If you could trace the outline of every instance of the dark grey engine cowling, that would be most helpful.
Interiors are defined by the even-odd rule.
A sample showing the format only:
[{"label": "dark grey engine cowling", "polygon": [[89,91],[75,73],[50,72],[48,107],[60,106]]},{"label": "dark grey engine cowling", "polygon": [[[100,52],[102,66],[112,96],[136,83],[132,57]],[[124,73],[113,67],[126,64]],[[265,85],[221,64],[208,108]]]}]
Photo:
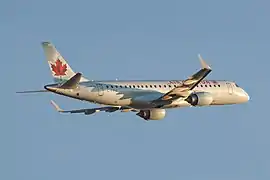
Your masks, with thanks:
[{"label": "dark grey engine cowling", "polygon": [[199,92],[197,93],[191,94],[186,100],[187,102],[193,106],[206,106],[210,105],[213,101],[213,98],[211,94],[206,92]]},{"label": "dark grey engine cowling", "polygon": [[160,120],[164,118],[166,114],[166,113],[165,109],[153,109],[149,110],[141,110],[135,115],[137,115],[146,120]]}]

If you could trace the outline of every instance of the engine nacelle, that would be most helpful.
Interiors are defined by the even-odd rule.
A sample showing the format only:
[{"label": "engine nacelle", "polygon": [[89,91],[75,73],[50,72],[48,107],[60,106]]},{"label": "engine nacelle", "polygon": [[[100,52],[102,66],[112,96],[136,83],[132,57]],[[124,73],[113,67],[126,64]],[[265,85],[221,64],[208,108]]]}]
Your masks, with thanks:
[{"label": "engine nacelle", "polygon": [[193,106],[207,106],[211,104],[213,100],[213,98],[210,93],[203,92],[199,92],[197,93],[191,94],[186,100],[187,102]]},{"label": "engine nacelle", "polygon": [[160,120],[164,118],[166,114],[166,111],[163,109],[153,109],[149,110],[139,110],[141,111],[136,114],[137,115],[146,120]]}]

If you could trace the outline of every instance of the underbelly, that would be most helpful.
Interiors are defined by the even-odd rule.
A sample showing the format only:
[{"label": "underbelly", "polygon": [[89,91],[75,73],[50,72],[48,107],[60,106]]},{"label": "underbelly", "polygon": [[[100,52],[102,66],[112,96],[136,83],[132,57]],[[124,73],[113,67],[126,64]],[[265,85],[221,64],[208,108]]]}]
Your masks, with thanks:
[{"label": "underbelly", "polygon": [[111,95],[107,94],[109,95],[97,96],[96,99],[96,103],[109,105],[122,106],[128,106],[131,102],[131,100],[129,99],[121,99],[123,98],[119,95]]}]

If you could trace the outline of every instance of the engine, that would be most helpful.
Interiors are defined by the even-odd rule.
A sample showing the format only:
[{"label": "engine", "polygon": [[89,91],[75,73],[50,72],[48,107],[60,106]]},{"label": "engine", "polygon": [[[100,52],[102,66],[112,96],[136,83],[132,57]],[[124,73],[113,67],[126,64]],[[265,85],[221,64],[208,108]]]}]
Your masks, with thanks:
[{"label": "engine", "polygon": [[199,93],[195,93],[189,96],[186,100],[187,102],[193,106],[207,106],[211,104],[213,100],[213,98],[210,93],[200,92]]},{"label": "engine", "polygon": [[163,109],[153,109],[149,110],[139,110],[141,111],[136,114],[137,115],[146,120],[160,120],[164,118],[166,114],[166,111]]}]

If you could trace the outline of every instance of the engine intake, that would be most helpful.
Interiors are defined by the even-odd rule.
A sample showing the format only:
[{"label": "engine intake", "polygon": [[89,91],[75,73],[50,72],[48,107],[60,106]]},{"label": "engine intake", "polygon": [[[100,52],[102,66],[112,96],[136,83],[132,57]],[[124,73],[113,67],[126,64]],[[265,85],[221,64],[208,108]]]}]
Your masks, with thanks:
[{"label": "engine intake", "polygon": [[210,93],[200,92],[199,93],[195,93],[189,96],[186,100],[187,102],[193,106],[207,106],[211,104],[213,100],[213,98]]},{"label": "engine intake", "polygon": [[166,111],[163,109],[153,109],[149,110],[141,110],[135,115],[137,115],[145,120],[160,120],[164,118],[166,114]]}]

